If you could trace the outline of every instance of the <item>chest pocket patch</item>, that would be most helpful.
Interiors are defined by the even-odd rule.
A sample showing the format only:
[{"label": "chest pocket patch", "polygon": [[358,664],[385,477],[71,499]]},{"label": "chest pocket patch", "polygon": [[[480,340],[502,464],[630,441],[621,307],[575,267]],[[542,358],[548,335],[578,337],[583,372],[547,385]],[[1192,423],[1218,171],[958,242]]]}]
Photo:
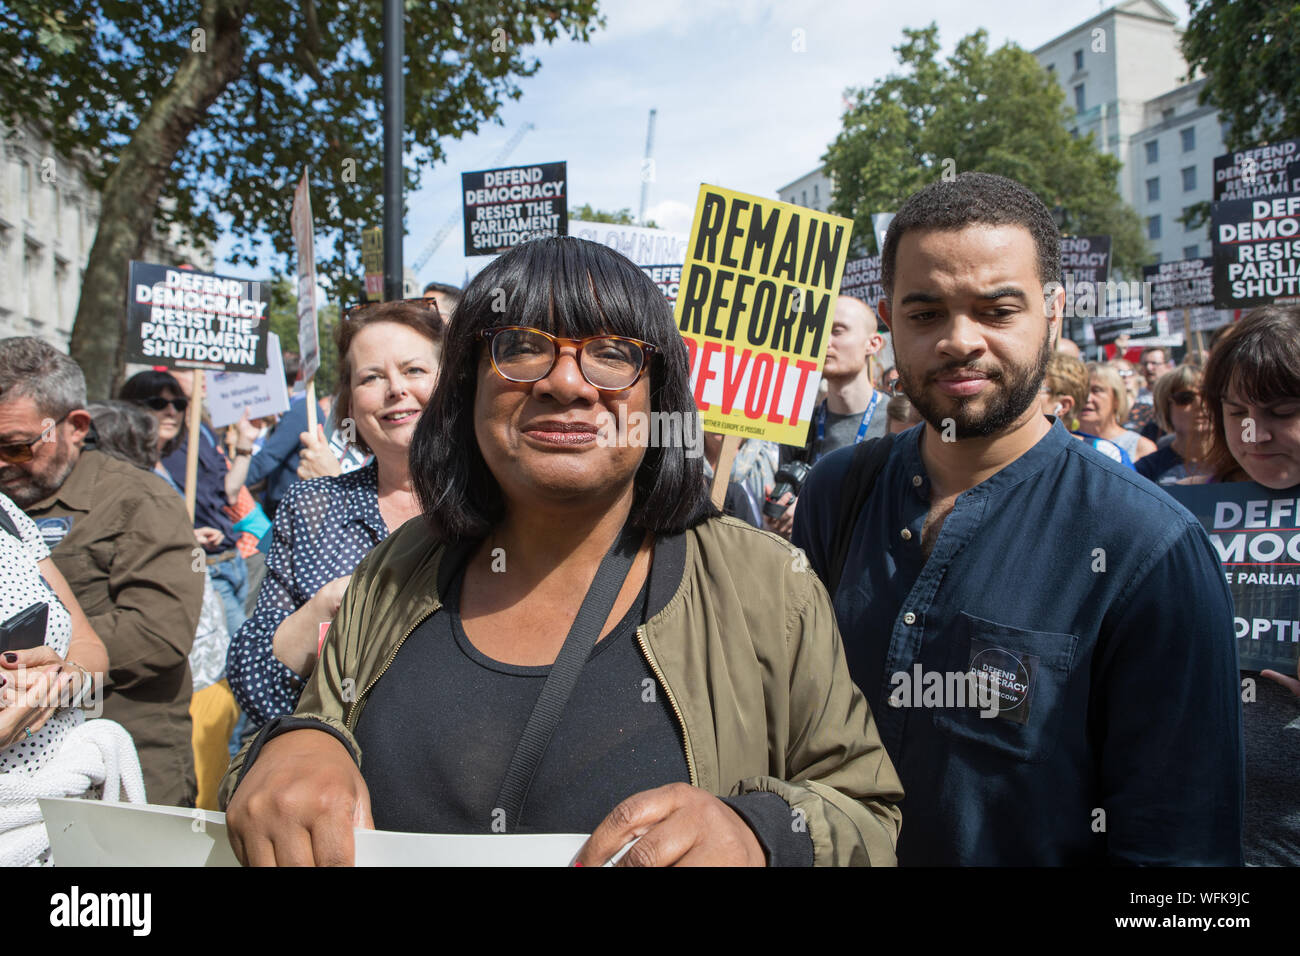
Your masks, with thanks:
[{"label": "chest pocket patch", "polygon": [[52,550],[65,538],[72,528],[73,520],[69,515],[60,517],[46,517],[37,519],[35,523],[47,547]]},{"label": "chest pocket patch", "polygon": [[986,682],[997,712],[991,719],[976,708],[954,708],[934,711],[935,726],[951,738],[981,746],[1021,761],[1036,762],[1048,759],[1058,744],[1078,639],[1076,635],[1027,630],[980,619],[963,612],[957,622],[947,654],[951,670],[974,674],[977,681]]}]

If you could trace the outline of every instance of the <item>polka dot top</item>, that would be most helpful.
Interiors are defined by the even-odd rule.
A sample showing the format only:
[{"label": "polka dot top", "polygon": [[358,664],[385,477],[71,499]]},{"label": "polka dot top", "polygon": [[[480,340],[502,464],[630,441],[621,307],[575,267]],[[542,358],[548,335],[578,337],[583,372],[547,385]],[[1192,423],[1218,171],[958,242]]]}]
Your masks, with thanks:
[{"label": "polka dot top", "polygon": [[[22,540],[0,529],[0,621],[5,621],[37,602],[44,601],[49,607],[45,644],[63,657],[67,655],[70,639],[70,614],[39,571],[38,563],[51,554],[35,524],[6,496],[0,493],[0,503],[19,531]],[[0,772],[34,773],[58,750],[70,729],[84,721],[84,714],[79,708],[59,709],[30,739],[24,738],[0,752]]]},{"label": "polka dot top", "polygon": [[294,711],[305,680],[274,656],[273,637],[280,624],[332,580],[352,573],[360,560],[389,533],[379,510],[377,487],[377,464],[373,462],[349,474],[294,482],[280,502],[273,525],[271,546],[266,558],[266,572],[254,611],[231,641],[227,658],[227,678],[238,703],[256,725]]}]

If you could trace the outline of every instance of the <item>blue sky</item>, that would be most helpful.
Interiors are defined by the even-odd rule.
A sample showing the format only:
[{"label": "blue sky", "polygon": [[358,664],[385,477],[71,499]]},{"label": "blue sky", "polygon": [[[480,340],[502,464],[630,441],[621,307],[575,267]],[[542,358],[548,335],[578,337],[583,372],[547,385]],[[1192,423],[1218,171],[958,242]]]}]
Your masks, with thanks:
[{"label": "blue sky", "polygon": [[[460,204],[460,172],[491,167],[494,156],[524,122],[533,123],[506,165],[567,160],[571,206],[638,210],[648,110],[656,108],[655,171],[647,212],[661,227],[687,232],[699,184],[706,182],[773,198],[777,189],[814,168],[839,129],[844,88],[867,85],[898,67],[892,48],[900,42],[903,28],[937,22],[945,52],[962,36],[984,26],[994,46],[1010,40],[1030,50],[1101,12],[1099,0],[916,0],[909,2],[870,0],[611,0],[600,4],[607,25],[587,44],[564,42],[533,48],[543,65],[536,75],[521,82],[523,96],[502,108],[503,126],[487,125],[475,136],[444,143],[448,160],[424,172],[420,189],[409,197],[404,259],[409,265]],[[438,280],[460,283],[489,260],[465,257],[459,222],[417,277],[423,282]],[[279,264],[269,257],[261,270],[222,265],[229,242],[217,245],[218,271],[252,278]],[[1188,10],[1182,0],[1164,0],[1185,25]],[[806,51],[794,51],[795,30],[802,30]],[[408,57],[418,48],[416,39],[407,37]]]}]

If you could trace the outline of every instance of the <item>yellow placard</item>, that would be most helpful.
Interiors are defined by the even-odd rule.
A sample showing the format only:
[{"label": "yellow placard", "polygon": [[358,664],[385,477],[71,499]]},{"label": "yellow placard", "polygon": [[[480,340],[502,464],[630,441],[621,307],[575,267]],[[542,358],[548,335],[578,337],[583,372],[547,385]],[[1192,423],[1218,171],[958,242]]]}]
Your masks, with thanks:
[{"label": "yellow placard", "polygon": [[707,185],[701,186],[675,307],[675,319],[690,354],[692,387],[705,430],[798,445],[805,443],[829,340],[836,299],[848,253],[852,220],[790,204]]}]

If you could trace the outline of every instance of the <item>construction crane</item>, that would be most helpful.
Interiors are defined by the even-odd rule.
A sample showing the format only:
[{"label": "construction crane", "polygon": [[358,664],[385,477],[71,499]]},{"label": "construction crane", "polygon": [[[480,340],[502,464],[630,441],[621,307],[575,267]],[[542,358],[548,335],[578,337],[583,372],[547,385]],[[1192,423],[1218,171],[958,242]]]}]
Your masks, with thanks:
[{"label": "construction crane", "polygon": [[[462,217],[462,210],[458,207],[448,218],[409,268],[417,276]],[[536,128],[531,122],[525,122],[514,134],[490,162],[492,167],[499,166],[513,152],[527,132]]]}]

